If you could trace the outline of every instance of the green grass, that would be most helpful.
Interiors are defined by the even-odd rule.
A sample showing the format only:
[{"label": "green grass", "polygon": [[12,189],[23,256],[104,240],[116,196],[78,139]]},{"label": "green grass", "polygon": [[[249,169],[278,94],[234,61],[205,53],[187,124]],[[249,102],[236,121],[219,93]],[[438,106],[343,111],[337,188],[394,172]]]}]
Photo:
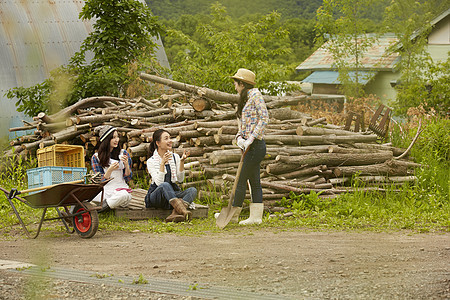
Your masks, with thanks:
[{"label": "green grass", "polygon": [[[419,181],[414,185],[406,185],[400,188],[400,193],[389,189],[385,192],[364,192],[357,180],[354,187],[360,187],[360,191],[354,193],[341,195],[333,199],[323,199],[314,193],[307,195],[296,195],[292,193],[289,199],[281,199],[279,204],[293,213],[291,217],[284,217],[282,213],[266,214],[263,224],[251,228],[271,228],[275,230],[336,230],[381,231],[406,230],[416,232],[450,232],[450,195],[449,191],[450,173],[450,120],[435,119],[428,123],[415,146],[411,155],[424,166],[415,171]],[[132,221],[115,217],[113,212],[100,214],[99,231],[116,231],[154,233],[171,233],[183,235],[199,235],[223,232],[215,226],[214,212],[218,212],[223,204],[219,199],[220,191],[211,199],[206,199],[204,204],[210,205],[209,217],[205,219],[196,219],[188,223],[166,223],[161,220],[152,220]],[[1,161],[3,171],[0,176],[0,186],[8,190],[12,188],[26,189],[26,169],[37,166],[35,162],[15,158]],[[5,196],[0,193],[0,234],[6,238],[19,234],[24,234]],[[36,224],[42,211],[16,202],[17,207],[26,224]],[[412,130],[401,134],[394,132],[391,139],[395,145],[406,148],[416,132]],[[60,221],[44,223],[42,231],[58,236],[64,229]],[[223,230],[231,232],[243,232],[243,225],[231,224]],[[137,179],[143,183],[148,182],[148,178]],[[55,210],[50,208],[50,215],[56,216]]]}]

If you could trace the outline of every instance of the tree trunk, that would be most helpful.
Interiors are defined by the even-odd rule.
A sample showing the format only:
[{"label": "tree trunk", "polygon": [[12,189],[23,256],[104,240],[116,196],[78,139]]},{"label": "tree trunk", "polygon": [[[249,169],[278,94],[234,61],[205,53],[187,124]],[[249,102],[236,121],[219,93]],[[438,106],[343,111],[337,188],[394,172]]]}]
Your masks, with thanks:
[{"label": "tree trunk", "polygon": [[316,167],[305,168],[298,170],[293,171],[288,173],[280,173],[277,175],[281,178],[283,178],[287,179],[300,177],[308,175],[322,174],[322,171],[320,166],[316,166]]},{"label": "tree trunk", "polygon": [[398,156],[404,153],[406,149],[389,146],[377,144],[370,143],[372,144],[367,144],[363,142],[357,142],[351,145],[353,146],[353,147],[361,149],[375,149],[379,150],[392,151],[394,156]]},{"label": "tree trunk", "polygon": [[235,137],[235,135],[219,134],[215,134],[214,137],[215,142],[220,145],[223,144],[231,144]]},{"label": "tree trunk", "polygon": [[214,165],[222,163],[235,162],[239,161],[242,156],[242,151],[240,150],[222,150],[220,151],[215,151],[211,153],[210,158],[210,162],[213,166]]},{"label": "tree trunk", "polygon": [[325,136],[301,136],[279,135],[274,136],[266,135],[264,139],[267,143],[272,144],[285,145],[315,145],[336,144],[347,143],[364,142],[368,143],[377,141],[377,135],[362,135],[340,136],[331,135]]},{"label": "tree trunk", "polygon": [[333,169],[333,174],[338,177],[344,177],[351,176],[358,173],[362,175],[379,175],[400,176],[408,174],[408,168],[405,166],[400,164],[396,164],[396,161],[392,160],[389,160],[380,164],[375,164],[360,166],[362,165],[346,166],[340,166]]},{"label": "tree trunk", "polygon": [[179,82],[149,74],[141,73],[139,78],[146,80],[166,85],[175,89],[184,91],[199,95],[205,96],[215,101],[221,102],[234,103],[238,103],[240,97],[236,94],[231,94],[203,87],[199,87]]},{"label": "tree trunk", "polygon": [[329,166],[345,166],[366,165],[382,163],[393,158],[392,152],[380,152],[382,153],[362,154],[351,154],[329,153],[321,153],[311,154],[295,157],[280,155],[276,156],[276,161],[279,161],[290,164],[307,165],[312,166],[319,165],[323,164]]},{"label": "tree trunk", "polygon": [[296,129],[296,134],[299,136],[310,135],[314,136],[323,135],[329,135],[334,134],[338,136],[353,135],[358,135],[358,133],[343,130],[333,129],[329,129],[318,127],[298,126]]},{"label": "tree trunk", "polygon": [[195,128],[200,128],[198,127],[205,128],[219,128],[223,126],[236,126],[237,129],[238,123],[236,119],[233,120],[213,121],[196,121],[194,122],[195,126]]},{"label": "tree trunk", "polygon": [[[301,194],[302,193],[309,193],[314,189],[306,188],[299,188],[286,185],[273,183],[261,180],[261,186],[264,187],[271,188],[277,190],[283,190],[290,191]],[[232,182],[234,182],[236,178],[235,176],[229,174],[225,174],[221,177],[225,180]]]},{"label": "tree trunk", "polygon": [[281,174],[295,170],[301,167],[301,166],[293,164],[287,164],[279,162],[275,163],[272,163],[267,165],[265,169],[268,174],[275,174],[273,175]]}]

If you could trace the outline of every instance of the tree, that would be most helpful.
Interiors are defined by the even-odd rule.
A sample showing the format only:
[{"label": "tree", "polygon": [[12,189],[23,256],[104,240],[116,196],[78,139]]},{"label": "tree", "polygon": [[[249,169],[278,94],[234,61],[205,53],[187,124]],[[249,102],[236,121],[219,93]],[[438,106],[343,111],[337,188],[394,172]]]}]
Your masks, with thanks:
[{"label": "tree", "polygon": [[173,43],[173,39],[177,40],[182,46],[172,62],[173,78],[177,80],[199,85],[204,85],[210,88],[230,92],[234,92],[229,76],[235,73],[239,67],[253,70],[256,74],[258,86],[271,91],[276,90],[270,82],[286,79],[289,72],[289,66],[275,62],[276,58],[290,53],[288,37],[288,32],[278,24],[280,15],[274,12],[270,14],[256,17],[246,22],[234,23],[227,14],[225,8],[219,4],[214,4],[211,8],[212,12],[208,22],[199,23],[193,36],[189,36],[178,30],[167,30],[168,35],[166,39],[169,43]]},{"label": "tree", "polygon": [[[117,96],[123,94],[132,79],[127,72],[130,64],[137,60],[149,62],[154,53],[156,45],[153,41],[152,36],[156,36],[161,30],[156,17],[152,15],[150,9],[144,4],[137,0],[87,0],[80,14],[80,18],[84,20],[96,18],[94,29],[83,42],[81,48],[71,59],[68,65],[60,67],[51,72],[50,78],[39,84],[28,88],[19,87],[11,89],[7,94],[8,98],[18,97],[18,111],[22,111],[31,116],[35,115],[41,111],[55,111],[65,106],[72,104],[85,97],[101,95],[110,95]],[[93,57],[90,61],[87,57]]]},{"label": "tree", "polygon": [[[396,99],[392,104],[397,115],[405,115],[408,108],[423,105],[429,108],[432,106],[439,107],[439,99],[448,99],[448,81],[445,86],[445,79],[448,78],[448,71],[444,66],[449,62],[433,62],[427,50],[427,38],[432,28],[430,22],[435,15],[443,5],[442,1],[437,0],[435,1],[395,0],[386,10],[384,22],[386,31],[393,32],[399,40],[398,44],[391,51],[398,51],[401,56],[401,59],[396,67],[400,70],[401,76],[396,87],[398,93]],[[447,97],[444,96],[447,89]],[[433,91],[430,93],[431,86]]]},{"label": "tree", "polygon": [[325,45],[326,49],[331,53],[333,58],[335,67],[339,73],[338,79],[341,83],[342,90],[347,97],[360,97],[364,96],[364,92],[363,87],[360,83],[363,75],[359,72],[362,66],[361,61],[363,55],[376,41],[376,36],[367,34],[368,26],[369,22],[363,17],[371,10],[372,0],[324,0],[322,5],[317,11],[317,22],[316,29],[318,34],[317,39],[318,43],[323,43],[325,39],[324,36],[328,36],[328,41]]}]

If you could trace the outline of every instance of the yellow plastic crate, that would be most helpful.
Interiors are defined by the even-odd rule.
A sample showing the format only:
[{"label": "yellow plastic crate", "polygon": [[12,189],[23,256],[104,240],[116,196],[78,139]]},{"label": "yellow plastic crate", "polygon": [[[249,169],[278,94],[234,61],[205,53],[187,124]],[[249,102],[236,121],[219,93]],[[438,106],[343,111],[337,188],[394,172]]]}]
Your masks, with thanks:
[{"label": "yellow plastic crate", "polygon": [[54,166],[67,167],[80,167],[84,168],[85,166],[84,158],[85,154],[83,146],[71,145],[56,144],[42,149],[37,149],[38,167]]}]

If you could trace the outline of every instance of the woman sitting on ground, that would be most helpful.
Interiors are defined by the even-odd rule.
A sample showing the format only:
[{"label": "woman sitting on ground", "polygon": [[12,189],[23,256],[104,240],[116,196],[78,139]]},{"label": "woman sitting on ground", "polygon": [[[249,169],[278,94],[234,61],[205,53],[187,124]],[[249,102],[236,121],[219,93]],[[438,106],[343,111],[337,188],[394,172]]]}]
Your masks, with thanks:
[{"label": "woman sitting on ground", "polygon": [[181,157],[177,154],[173,152],[172,145],[172,141],[168,132],[163,129],[159,129],[154,132],[152,142],[150,146],[150,153],[151,157],[147,160],[147,168],[152,179],[152,183],[145,198],[146,207],[151,207],[167,209],[173,209],[172,213],[166,218],[166,222],[179,222],[191,219],[191,212],[186,208],[193,203],[197,195],[197,190],[193,186],[183,191],[177,186],[177,182],[181,182],[185,179],[184,161],[190,155],[185,150]]},{"label": "woman sitting on ground", "polygon": [[[132,174],[131,167],[132,161],[130,155],[124,150],[119,147],[119,138],[117,129],[108,125],[104,126],[99,127],[99,142],[100,142],[97,153],[94,154],[91,159],[92,169],[95,173],[100,172],[102,175],[102,181],[111,179],[104,187],[104,193],[103,210],[112,209],[119,207],[127,207],[131,199],[131,190],[127,183],[131,180]],[[101,193],[92,200],[98,203],[101,201]]]}]

